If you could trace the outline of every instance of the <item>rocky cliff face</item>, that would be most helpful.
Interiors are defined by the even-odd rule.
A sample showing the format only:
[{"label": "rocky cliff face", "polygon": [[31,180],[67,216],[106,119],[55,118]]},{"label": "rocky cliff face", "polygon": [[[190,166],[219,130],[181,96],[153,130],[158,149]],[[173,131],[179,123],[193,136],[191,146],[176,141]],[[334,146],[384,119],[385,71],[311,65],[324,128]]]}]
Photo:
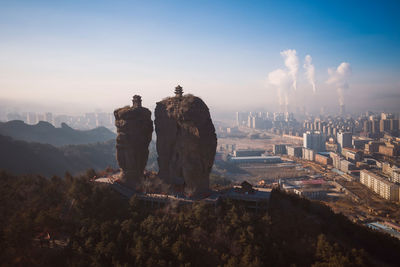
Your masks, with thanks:
[{"label": "rocky cliff face", "polygon": [[138,96],[134,96],[132,108],[128,106],[114,111],[115,123],[118,132],[116,148],[117,148],[117,160],[121,170],[121,180],[129,185],[134,186],[140,183],[142,178],[147,161],[149,152],[148,148],[152,137],[153,127],[153,123],[151,119],[151,113],[148,109],[141,106],[141,98]]},{"label": "rocky cliff face", "polygon": [[174,97],[170,97],[165,99],[157,104],[155,112],[155,126],[157,137],[157,146],[159,170],[159,176],[165,183],[173,185],[176,188],[183,188],[187,194],[196,196],[209,191],[209,175],[213,164],[216,151],[217,141],[214,125],[213,125],[207,105],[199,98],[192,95],[188,95],[182,96],[182,93]]}]

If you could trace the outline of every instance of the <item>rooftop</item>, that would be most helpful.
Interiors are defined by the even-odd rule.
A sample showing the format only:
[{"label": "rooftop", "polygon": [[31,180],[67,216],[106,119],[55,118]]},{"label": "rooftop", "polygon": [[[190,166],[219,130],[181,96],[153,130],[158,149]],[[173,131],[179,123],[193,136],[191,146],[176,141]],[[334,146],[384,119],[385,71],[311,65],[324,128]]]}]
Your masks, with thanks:
[{"label": "rooftop", "polygon": [[263,160],[261,159],[269,160],[274,159],[279,160],[277,159],[281,160],[281,157],[277,156],[247,156],[243,157],[231,157],[231,160]]},{"label": "rooftop", "polygon": [[358,152],[362,151],[361,150],[353,148],[345,147],[341,149],[344,150],[345,150],[357,153]]},{"label": "rooftop", "polygon": [[245,152],[249,151],[250,152],[254,151],[258,152],[265,151],[265,149],[236,149],[235,151]]},{"label": "rooftop", "polygon": [[301,184],[306,185],[310,185],[325,184],[326,182],[322,179],[315,179],[313,180],[303,180],[302,179]]}]

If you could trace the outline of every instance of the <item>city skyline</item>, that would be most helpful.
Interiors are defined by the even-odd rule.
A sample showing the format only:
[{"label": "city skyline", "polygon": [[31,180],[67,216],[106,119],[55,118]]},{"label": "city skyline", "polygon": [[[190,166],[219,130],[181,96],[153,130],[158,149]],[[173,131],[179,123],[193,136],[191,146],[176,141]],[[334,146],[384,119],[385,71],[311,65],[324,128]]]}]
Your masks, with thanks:
[{"label": "city skyline", "polygon": [[[2,41],[0,45],[0,87],[2,91],[0,101],[22,107],[27,103],[52,109],[89,111],[99,109],[108,113],[118,106],[131,104],[125,100],[135,94],[143,95],[143,105],[153,109],[161,95],[173,95],[173,88],[178,84],[182,85],[185,92],[198,95],[208,102],[213,110],[228,110],[262,108],[269,110],[279,110],[279,97],[276,86],[268,82],[268,74],[275,70],[287,68],[281,54],[289,50],[295,50],[298,58],[297,84],[288,97],[291,111],[304,106],[310,111],[319,111],[321,107],[331,111],[339,110],[336,84],[331,82],[332,70],[337,70],[341,63],[349,63],[352,70],[348,88],[342,92],[347,111],[373,110],[378,111],[398,111],[400,81],[397,74],[400,70],[398,47],[400,43],[399,24],[394,11],[400,6],[394,1],[386,1],[384,5],[378,3],[366,2],[361,6],[341,1],[327,2],[310,1],[306,4],[284,2],[272,3],[218,2],[186,3],[177,1],[161,2],[119,2],[111,4],[101,1],[54,3],[49,1],[19,2],[2,1],[0,15]],[[308,55],[312,58],[315,76],[315,94],[304,66]]]}]

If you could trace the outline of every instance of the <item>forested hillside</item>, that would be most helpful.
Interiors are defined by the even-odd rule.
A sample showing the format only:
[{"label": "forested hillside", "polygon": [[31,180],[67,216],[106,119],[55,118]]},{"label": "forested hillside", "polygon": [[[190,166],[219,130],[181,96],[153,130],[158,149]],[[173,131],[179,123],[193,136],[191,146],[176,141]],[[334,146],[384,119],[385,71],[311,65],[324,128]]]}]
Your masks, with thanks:
[{"label": "forested hillside", "polygon": [[16,174],[38,174],[49,177],[56,175],[62,176],[67,171],[74,174],[82,172],[89,168],[97,170],[105,169],[109,166],[113,168],[117,168],[117,164],[115,156],[115,140],[110,140],[107,142],[82,145],[70,145],[62,147],[56,147],[48,144],[20,141],[14,140],[7,136],[0,135],[0,169],[4,169]]},{"label": "forested hillside", "polygon": [[[110,140],[106,142],[100,142],[82,145],[70,145],[57,147],[47,144],[14,140],[7,136],[0,135],[0,168],[15,174],[39,174],[48,177],[55,175],[63,176],[65,172],[69,172],[73,174],[77,174],[91,168],[97,170],[101,170],[108,167],[117,168],[115,140]],[[146,170],[156,171],[158,170],[156,149],[154,140],[149,145],[149,155],[148,162]]]},{"label": "forested hillside", "polygon": [[[37,176],[13,176],[0,171],[0,230],[0,261],[5,265],[38,266],[222,266],[397,266],[400,261],[400,242],[393,238],[352,223],[343,216],[335,214],[324,205],[278,191],[273,191],[266,211],[257,214],[246,210],[241,204],[222,200],[216,207],[202,202],[184,206],[172,205],[159,209],[152,209],[134,197],[128,201],[105,185],[92,183],[90,179],[96,173],[92,170],[79,178],[66,175],[63,179],[55,177],[48,179]],[[43,236],[51,237],[49,243],[43,241]]]}]

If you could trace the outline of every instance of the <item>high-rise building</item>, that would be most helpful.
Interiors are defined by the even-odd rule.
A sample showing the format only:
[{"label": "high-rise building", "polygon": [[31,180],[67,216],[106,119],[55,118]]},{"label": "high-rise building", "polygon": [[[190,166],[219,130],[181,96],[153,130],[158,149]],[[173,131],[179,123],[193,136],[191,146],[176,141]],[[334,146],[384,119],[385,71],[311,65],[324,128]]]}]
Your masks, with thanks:
[{"label": "high-rise building", "polygon": [[332,130],[333,132],[332,127],[328,126],[327,131],[327,135],[330,136],[332,135]]},{"label": "high-rise building", "polygon": [[375,114],[373,114],[368,117],[370,119],[368,120],[374,121],[372,120],[377,120],[381,117]]},{"label": "high-rise building", "polygon": [[32,124],[32,125],[37,123],[38,122],[37,119],[37,114],[33,112],[29,112],[27,115],[27,122],[28,124]]},{"label": "high-rise building", "polygon": [[302,158],[306,160],[313,161],[315,160],[315,156],[316,154],[315,150],[303,147],[302,150]]},{"label": "high-rise building", "polygon": [[236,124],[237,126],[246,125],[249,113],[248,115],[248,113],[240,112],[236,112]]},{"label": "high-rise building", "polygon": [[373,115],[373,112],[371,111],[366,111],[365,114],[368,118],[369,116]]},{"label": "high-rise building", "polygon": [[383,142],[375,141],[371,141],[367,144],[365,144],[365,149],[364,147],[365,152],[370,153],[375,153],[379,151],[379,147],[383,145],[385,145],[385,143]]},{"label": "high-rise building", "polygon": [[241,122],[240,113],[238,112],[236,112],[235,116],[236,114],[236,126],[240,126]]},{"label": "high-rise building", "polygon": [[276,112],[274,112],[273,115],[274,121],[284,121],[284,113]]},{"label": "high-rise building", "polygon": [[372,133],[374,134],[378,134],[380,131],[380,125],[379,120],[372,120]]},{"label": "high-rise building", "polygon": [[394,119],[394,114],[388,113],[386,113],[382,112],[381,115],[381,119],[384,120]]},{"label": "high-rise building", "polygon": [[287,154],[287,152],[286,145],[284,144],[274,144],[273,148],[273,152],[275,155],[282,154]]},{"label": "high-rise building", "polygon": [[303,134],[303,147],[314,150],[317,152],[322,152],[326,150],[325,144],[326,140],[326,136],[322,133],[318,131],[311,132],[309,131]]},{"label": "high-rise building", "polygon": [[285,115],[285,121],[290,122],[290,121],[294,121],[294,114],[289,112],[286,112]]},{"label": "high-rise building", "polygon": [[342,148],[347,147],[352,147],[352,133],[350,132],[338,132],[337,135],[338,149],[340,153],[342,149]]},{"label": "high-rise building", "polygon": [[49,112],[48,112],[46,113],[45,114],[45,121],[49,122],[50,124],[54,124],[53,119],[53,114]]},{"label": "high-rise building", "polygon": [[370,133],[368,132],[372,132],[372,121],[367,120],[363,122],[363,132]]},{"label": "high-rise building", "polygon": [[332,164],[334,168],[339,169],[341,168],[340,163],[341,165],[341,160],[340,155],[334,152],[330,152],[330,156],[332,160]]},{"label": "high-rise building", "polygon": [[336,137],[337,135],[337,130],[338,129],[334,128],[332,130],[332,135]]},{"label": "high-rise building", "polygon": [[265,128],[264,121],[261,117],[253,117],[253,128],[256,129],[263,129]]},{"label": "high-rise building", "polygon": [[380,132],[386,132],[390,131],[390,124],[391,124],[389,119],[381,119],[380,122]]},{"label": "high-rise building", "polygon": [[301,158],[302,156],[302,147],[298,147],[289,146],[285,147],[287,148],[287,153],[289,156]]},{"label": "high-rise building", "polygon": [[252,127],[253,125],[253,116],[249,115],[247,119],[247,127],[252,128],[254,127]]},{"label": "high-rise building", "polygon": [[398,131],[399,129],[399,120],[397,119],[390,119],[390,131]]},{"label": "high-rise building", "polygon": [[314,123],[314,129],[320,131],[321,131],[321,121],[319,120],[315,120]]},{"label": "high-rise building", "polygon": [[367,144],[371,141],[373,140],[369,138],[355,137],[352,141],[352,146],[356,149],[364,150],[365,146],[365,144]]}]

